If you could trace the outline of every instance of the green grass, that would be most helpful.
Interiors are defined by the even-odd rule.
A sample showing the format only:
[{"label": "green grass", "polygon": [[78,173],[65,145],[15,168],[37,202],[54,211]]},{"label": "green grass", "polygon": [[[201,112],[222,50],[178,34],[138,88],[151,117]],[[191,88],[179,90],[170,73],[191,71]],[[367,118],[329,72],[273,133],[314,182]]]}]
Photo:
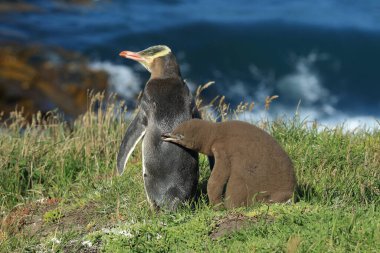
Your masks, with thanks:
[{"label": "green grass", "polygon": [[[353,132],[346,132],[341,128],[330,129],[311,126],[297,118],[258,123],[273,135],[290,155],[295,165],[299,186],[295,196],[299,201],[292,204],[261,205],[229,211],[215,211],[207,205],[206,195],[198,201],[195,208],[185,207],[174,213],[152,213],[146,201],[141,173],[141,153],[139,148],[134,152],[122,177],[114,176],[117,151],[127,125],[119,106],[110,104],[105,111],[90,112],[76,120],[71,127],[53,113],[46,121],[37,115],[32,124],[26,126],[21,114],[15,114],[0,131],[0,213],[3,221],[0,231],[0,252],[64,251],[69,252],[92,250],[108,252],[295,252],[379,252],[380,245],[380,130],[357,130]],[[210,236],[220,220],[236,213],[241,213],[256,220],[239,231],[224,235],[214,240]],[[6,220],[23,207],[29,207],[40,219],[41,229],[32,233],[27,231],[28,222],[7,224]],[[201,156],[201,182],[205,182],[209,175],[207,160]],[[59,203],[50,207],[39,207],[36,201],[47,198],[58,199]],[[102,97],[98,96],[93,103],[101,103]]]}]

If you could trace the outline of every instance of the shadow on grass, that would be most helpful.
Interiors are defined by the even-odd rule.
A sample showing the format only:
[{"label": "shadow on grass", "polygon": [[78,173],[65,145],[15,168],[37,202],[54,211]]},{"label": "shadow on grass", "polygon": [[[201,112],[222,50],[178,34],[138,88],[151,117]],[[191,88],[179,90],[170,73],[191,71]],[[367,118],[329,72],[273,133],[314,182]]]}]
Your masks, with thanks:
[{"label": "shadow on grass", "polygon": [[[294,202],[304,201],[307,202],[312,202],[317,197],[317,193],[315,189],[309,184],[299,184],[294,192]],[[198,189],[195,198],[195,203],[197,203],[200,199],[206,203],[207,203],[208,205],[209,201],[207,193],[207,186],[208,178],[203,178],[203,179],[199,181]],[[225,193],[225,188],[224,191]]]},{"label": "shadow on grass", "polygon": [[316,199],[317,194],[314,188],[309,184],[299,184],[296,189],[294,193],[294,201],[297,202],[301,200],[305,201],[306,202],[311,202],[315,197]]}]

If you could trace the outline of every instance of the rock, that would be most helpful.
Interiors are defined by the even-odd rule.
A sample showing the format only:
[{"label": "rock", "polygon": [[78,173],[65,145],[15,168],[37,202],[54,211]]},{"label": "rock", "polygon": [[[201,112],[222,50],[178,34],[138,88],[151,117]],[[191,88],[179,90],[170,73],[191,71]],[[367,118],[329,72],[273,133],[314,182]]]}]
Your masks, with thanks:
[{"label": "rock", "polygon": [[17,0],[0,0],[0,13],[11,12],[31,12],[40,11],[40,10],[37,6],[27,3],[23,1]]},{"label": "rock", "polygon": [[27,117],[39,111],[45,113],[58,107],[66,115],[70,117],[75,117],[85,112],[87,108],[87,99],[89,91],[99,92],[106,90],[108,77],[105,72],[92,70],[88,67],[88,63],[86,58],[80,54],[71,52],[58,48],[35,46],[27,46],[10,44],[0,46],[0,111],[4,111],[6,115],[17,107],[19,109],[23,108],[24,112]]},{"label": "rock", "polygon": [[[19,12],[23,13],[28,12],[39,12],[43,11],[43,8],[42,8],[37,5],[32,4],[25,0],[26,1],[20,0],[0,0],[0,13],[15,12]],[[71,5],[72,4],[85,6],[84,5],[88,6],[95,2],[94,0],[55,0],[56,3],[67,4]]]}]

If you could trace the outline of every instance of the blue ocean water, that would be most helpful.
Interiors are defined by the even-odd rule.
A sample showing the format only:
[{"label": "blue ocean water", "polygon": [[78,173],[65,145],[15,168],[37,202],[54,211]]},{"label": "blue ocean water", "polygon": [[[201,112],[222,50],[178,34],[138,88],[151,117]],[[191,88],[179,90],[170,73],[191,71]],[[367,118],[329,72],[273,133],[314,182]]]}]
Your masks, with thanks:
[{"label": "blue ocean water", "polygon": [[239,0],[228,3],[224,1],[210,0],[198,1],[164,0],[158,1],[148,0],[132,1],[124,0],[94,1],[88,5],[76,5],[53,1],[31,0],[27,2],[37,6],[38,10],[26,13],[3,13],[0,18],[0,39],[59,46],[80,51],[92,59],[94,68],[102,68],[113,74],[112,85],[113,89],[123,94],[126,99],[131,99],[143,86],[148,74],[135,63],[119,58],[118,53],[122,50],[140,50],[155,44],[165,44],[171,47],[180,62],[183,75],[193,88],[212,79],[217,83],[205,92],[204,96],[209,99],[219,94],[225,95],[227,101],[236,104],[243,100],[248,102],[253,100],[258,104],[257,115],[262,115],[263,110],[260,106],[267,95],[280,95],[270,110],[271,115],[293,115],[298,104],[303,116],[311,120],[316,119],[327,124],[345,122],[352,128],[361,123],[376,125],[376,121],[380,116],[380,0],[345,1],[333,0],[307,1],[303,0]]}]

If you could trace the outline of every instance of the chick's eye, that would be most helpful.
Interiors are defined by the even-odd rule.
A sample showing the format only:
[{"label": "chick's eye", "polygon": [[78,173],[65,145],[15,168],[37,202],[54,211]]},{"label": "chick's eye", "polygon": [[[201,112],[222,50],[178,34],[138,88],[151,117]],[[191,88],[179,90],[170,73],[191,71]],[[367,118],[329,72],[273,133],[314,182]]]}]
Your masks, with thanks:
[{"label": "chick's eye", "polygon": [[180,134],[179,135],[180,139],[184,139],[184,135]]}]

